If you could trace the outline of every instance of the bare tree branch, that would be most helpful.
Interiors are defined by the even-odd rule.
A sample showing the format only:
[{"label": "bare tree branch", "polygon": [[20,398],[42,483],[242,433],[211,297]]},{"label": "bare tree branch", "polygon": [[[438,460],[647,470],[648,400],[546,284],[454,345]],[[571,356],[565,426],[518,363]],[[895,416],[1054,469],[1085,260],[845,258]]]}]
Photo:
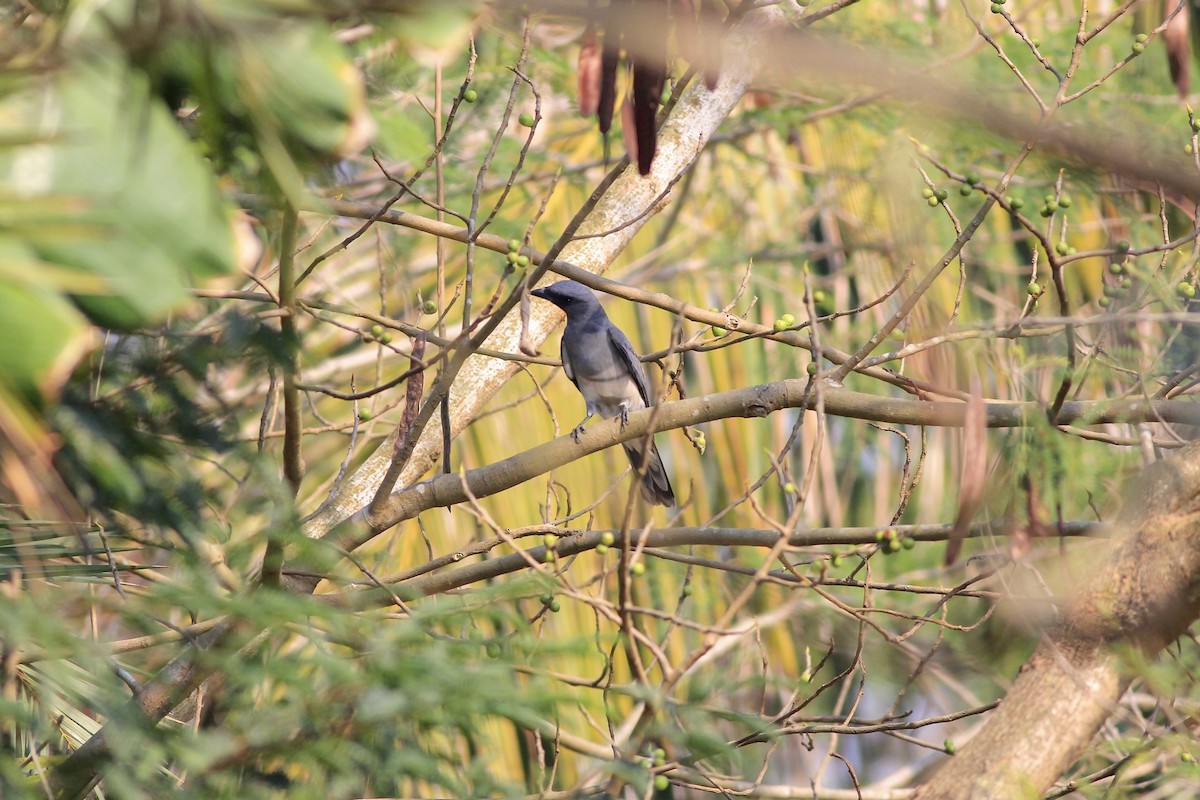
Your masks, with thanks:
[{"label": "bare tree branch", "polygon": [[[806,380],[794,379],[665,403],[631,414],[623,430],[618,420],[593,424],[576,442],[572,436],[564,436],[498,462],[466,472],[465,480],[472,496],[481,497],[493,495],[614,444],[651,433],[729,417],[761,417],[784,408],[796,408],[815,403]],[[963,427],[968,409],[965,403],[922,401],[880,397],[827,385],[822,394],[826,414],[898,424]],[[441,475],[395,492],[382,506],[368,527],[340,526],[326,539],[342,550],[352,550],[398,523],[430,509],[469,501],[462,476]],[[1060,424],[1080,423],[1097,424],[1120,421],[1157,420],[1200,425],[1200,404],[1185,400],[1158,400],[1149,402],[1119,401],[1065,403],[1060,412]],[[1045,420],[1045,408],[1033,403],[992,403],[985,406],[988,428],[1014,427]]]}]

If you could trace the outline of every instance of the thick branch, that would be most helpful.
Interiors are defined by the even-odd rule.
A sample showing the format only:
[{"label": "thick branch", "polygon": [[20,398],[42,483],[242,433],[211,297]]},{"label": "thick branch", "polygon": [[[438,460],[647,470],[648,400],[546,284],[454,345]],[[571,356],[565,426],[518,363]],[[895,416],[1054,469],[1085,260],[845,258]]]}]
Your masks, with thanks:
[{"label": "thick branch", "polygon": [[1049,633],[1021,671],[1008,695],[979,732],[914,795],[915,800],[1027,797],[1040,795],[1078,758],[1111,713],[1132,678],[1120,651],[1131,649],[1151,657],[1183,633],[1200,616],[1200,443],[1193,443],[1165,461],[1148,468],[1129,495],[1127,509],[1116,527],[1129,531],[1098,559],[1092,578],[1068,608],[1062,623]]},{"label": "thick branch", "polygon": [[[794,379],[665,403],[631,415],[623,430],[615,420],[592,424],[576,444],[571,436],[563,436],[509,458],[459,475],[442,475],[408,487],[392,495],[361,528],[341,527],[330,537],[336,546],[350,551],[385,530],[428,509],[466,502],[470,496],[486,497],[515,486],[585,456],[624,441],[643,437],[648,433],[732,417],[761,417],[784,408],[801,408],[806,400],[807,380]],[[965,403],[880,397],[824,385],[821,392],[825,414],[899,424],[962,427],[965,416]],[[1200,425],[1200,404],[1189,401],[1159,400],[1148,403],[1123,401],[1065,403],[1060,413],[1060,422],[1098,423],[1157,420]],[[988,427],[1014,427],[1045,419],[1045,408],[1033,403],[995,403],[986,405]],[[808,404],[816,404],[816,393],[807,394]]]}]

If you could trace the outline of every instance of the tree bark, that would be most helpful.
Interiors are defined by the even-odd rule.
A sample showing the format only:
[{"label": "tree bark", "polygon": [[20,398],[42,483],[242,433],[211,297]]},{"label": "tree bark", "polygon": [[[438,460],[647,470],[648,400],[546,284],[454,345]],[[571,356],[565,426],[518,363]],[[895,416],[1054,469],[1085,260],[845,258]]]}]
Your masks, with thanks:
[{"label": "tree bark", "polygon": [[1151,658],[1178,637],[1200,616],[1200,443],[1192,443],[1168,459],[1148,467],[1134,485],[1116,528],[1127,532],[1099,559],[1092,577],[1065,609],[1061,622],[1049,632],[1022,669],[1009,693],[975,736],[916,792],[913,800],[990,800],[1041,796],[1085,750],[1134,677],[1127,657],[1132,653]]}]

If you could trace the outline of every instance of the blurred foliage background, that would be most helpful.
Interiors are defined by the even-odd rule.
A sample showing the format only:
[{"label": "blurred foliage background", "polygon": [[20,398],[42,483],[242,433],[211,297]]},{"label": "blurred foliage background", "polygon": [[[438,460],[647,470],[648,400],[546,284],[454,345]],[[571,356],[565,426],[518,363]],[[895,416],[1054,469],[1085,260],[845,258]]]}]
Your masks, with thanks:
[{"label": "blurred foliage background", "polygon": [[[1112,519],[1126,478],[1151,450],[1180,445],[1190,431],[1163,423],[1028,427],[988,433],[989,488],[980,517],[998,524],[947,569],[938,535],[915,541],[906,525],[954,522],[964,450],[957,429],[892,426],[791,411],[658,435],[682,507],[634,514],[634,525],[733,529],[839,528],[845,543],[775,552],[726,542],[653,551],[626,584],[641,643],[622,635],[617,553],[590,551],[562,561],[558,575],[532,569],[381,610],[348,610],[321,598],[344,585],[400,580],[457,551],[493,558],[568,531],[624,528],[628,467],[614,448],[477,503],[421,513],[336,565],[311,598],[255,584],[256,566],[268,539],[304,553],[303,519],[394,430],[405,405],[402,387],[345,400],[404,374],[414,332],[452,341],[461,331],[466,248],[404,227],[375,223],[343,247],[364,219],[330,214],[328,200],[354,202],[366,218],[417,175],[392,208],[453,223],[477,199],[492,233],[546,251],[623,151],[619,133],[607,143],[574,107],[581,20],[485,3],[106,0],[2,3],[0,194],[0,567],[1,795],[51,797],[54,768],[104,725],[112,752],[97,797],[481,797],[625,790],[635,796],[785,785],[823,797],[881,796],[939,762],[992,701],[1000,697],[1052,611],[1051,596],[1086,572],[1089,542],[1056,537],[1010,554],[1009,527]],[[750,93],[607,276],[765,324],[858,309],[936,264],[1023,147],[988,128],[807,74]],[[989,400],[1049,403],[1069,371],[1072,400],[1184,396],[1194,389],[1198,341],[1188,322],[1198,259],[1194,203],[1035,149],[959,256],[878,352],[911,350],[882,364],[955,394],[978,382]],[[1036,110],[1022,81],[1051,99],[1068,67],[1081,23],[1075,3],[845,3],[815,26],[845,43],[926,67],[1011,107]],[[1078,50],[1066,94],[1099,83],[1060,111],[1084,135],[1105,136],[1111,121],[1174,153],[1195,154],[1197,125],[1172,84],[1162,30],[1171,6],[1137,2]],[[1197,701],[1195,643],[1188,639],[1146,674],[1073,777],[1080,796],[1172,796],[1198,779],[1188,723]],[[702,344],[666,361],[689,397],[806,375],[810,354],[777,341],[729,334],[616,298],[605,308],[643,352],[663,351],[676,337]],[[488,465],[571,430],[583,409],[575,388],[545,359],[526,365],[452,445],[453,470]],[[220,618],[258,634],[224,640],[199,656],[215,677],[162,725],[149,727],[129,707],[132,693]],[[284,372],[299,358],[307,476],[294,500],[282,474]],[[820,342],[852,353],[897,309],[905,288],[881,303],[819,323]],[[280,330],[280,246],[286,208],[298,209],[296,341]],[[503,252],[477,251],[472,273],[474,309],[520,285]],[[1052,247],[1078,328],[1072,367],[1045,248]],[[855,373],[848,387],[895,397],[897,388]],[[1086,29],[1118,8],[1097,3]],[[522,116],[539,109],[531,144]]]}]

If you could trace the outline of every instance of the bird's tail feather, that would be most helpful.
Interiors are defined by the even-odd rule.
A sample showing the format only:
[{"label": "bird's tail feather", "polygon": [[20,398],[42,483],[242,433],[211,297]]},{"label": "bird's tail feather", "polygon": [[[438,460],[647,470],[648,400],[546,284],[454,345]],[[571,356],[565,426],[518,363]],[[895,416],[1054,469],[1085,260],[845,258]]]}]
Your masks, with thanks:
[{"label": "bird's tail feather", "polygon": [[648,460],[644,455],[644,441],[630,441],[622,444],[634,470],[640,470],[645,461],[645,473],[641,476],[640,485],[642,496],[649,503],[672,507],[677,503],[666,470],[656,446],[651,441]]}]

